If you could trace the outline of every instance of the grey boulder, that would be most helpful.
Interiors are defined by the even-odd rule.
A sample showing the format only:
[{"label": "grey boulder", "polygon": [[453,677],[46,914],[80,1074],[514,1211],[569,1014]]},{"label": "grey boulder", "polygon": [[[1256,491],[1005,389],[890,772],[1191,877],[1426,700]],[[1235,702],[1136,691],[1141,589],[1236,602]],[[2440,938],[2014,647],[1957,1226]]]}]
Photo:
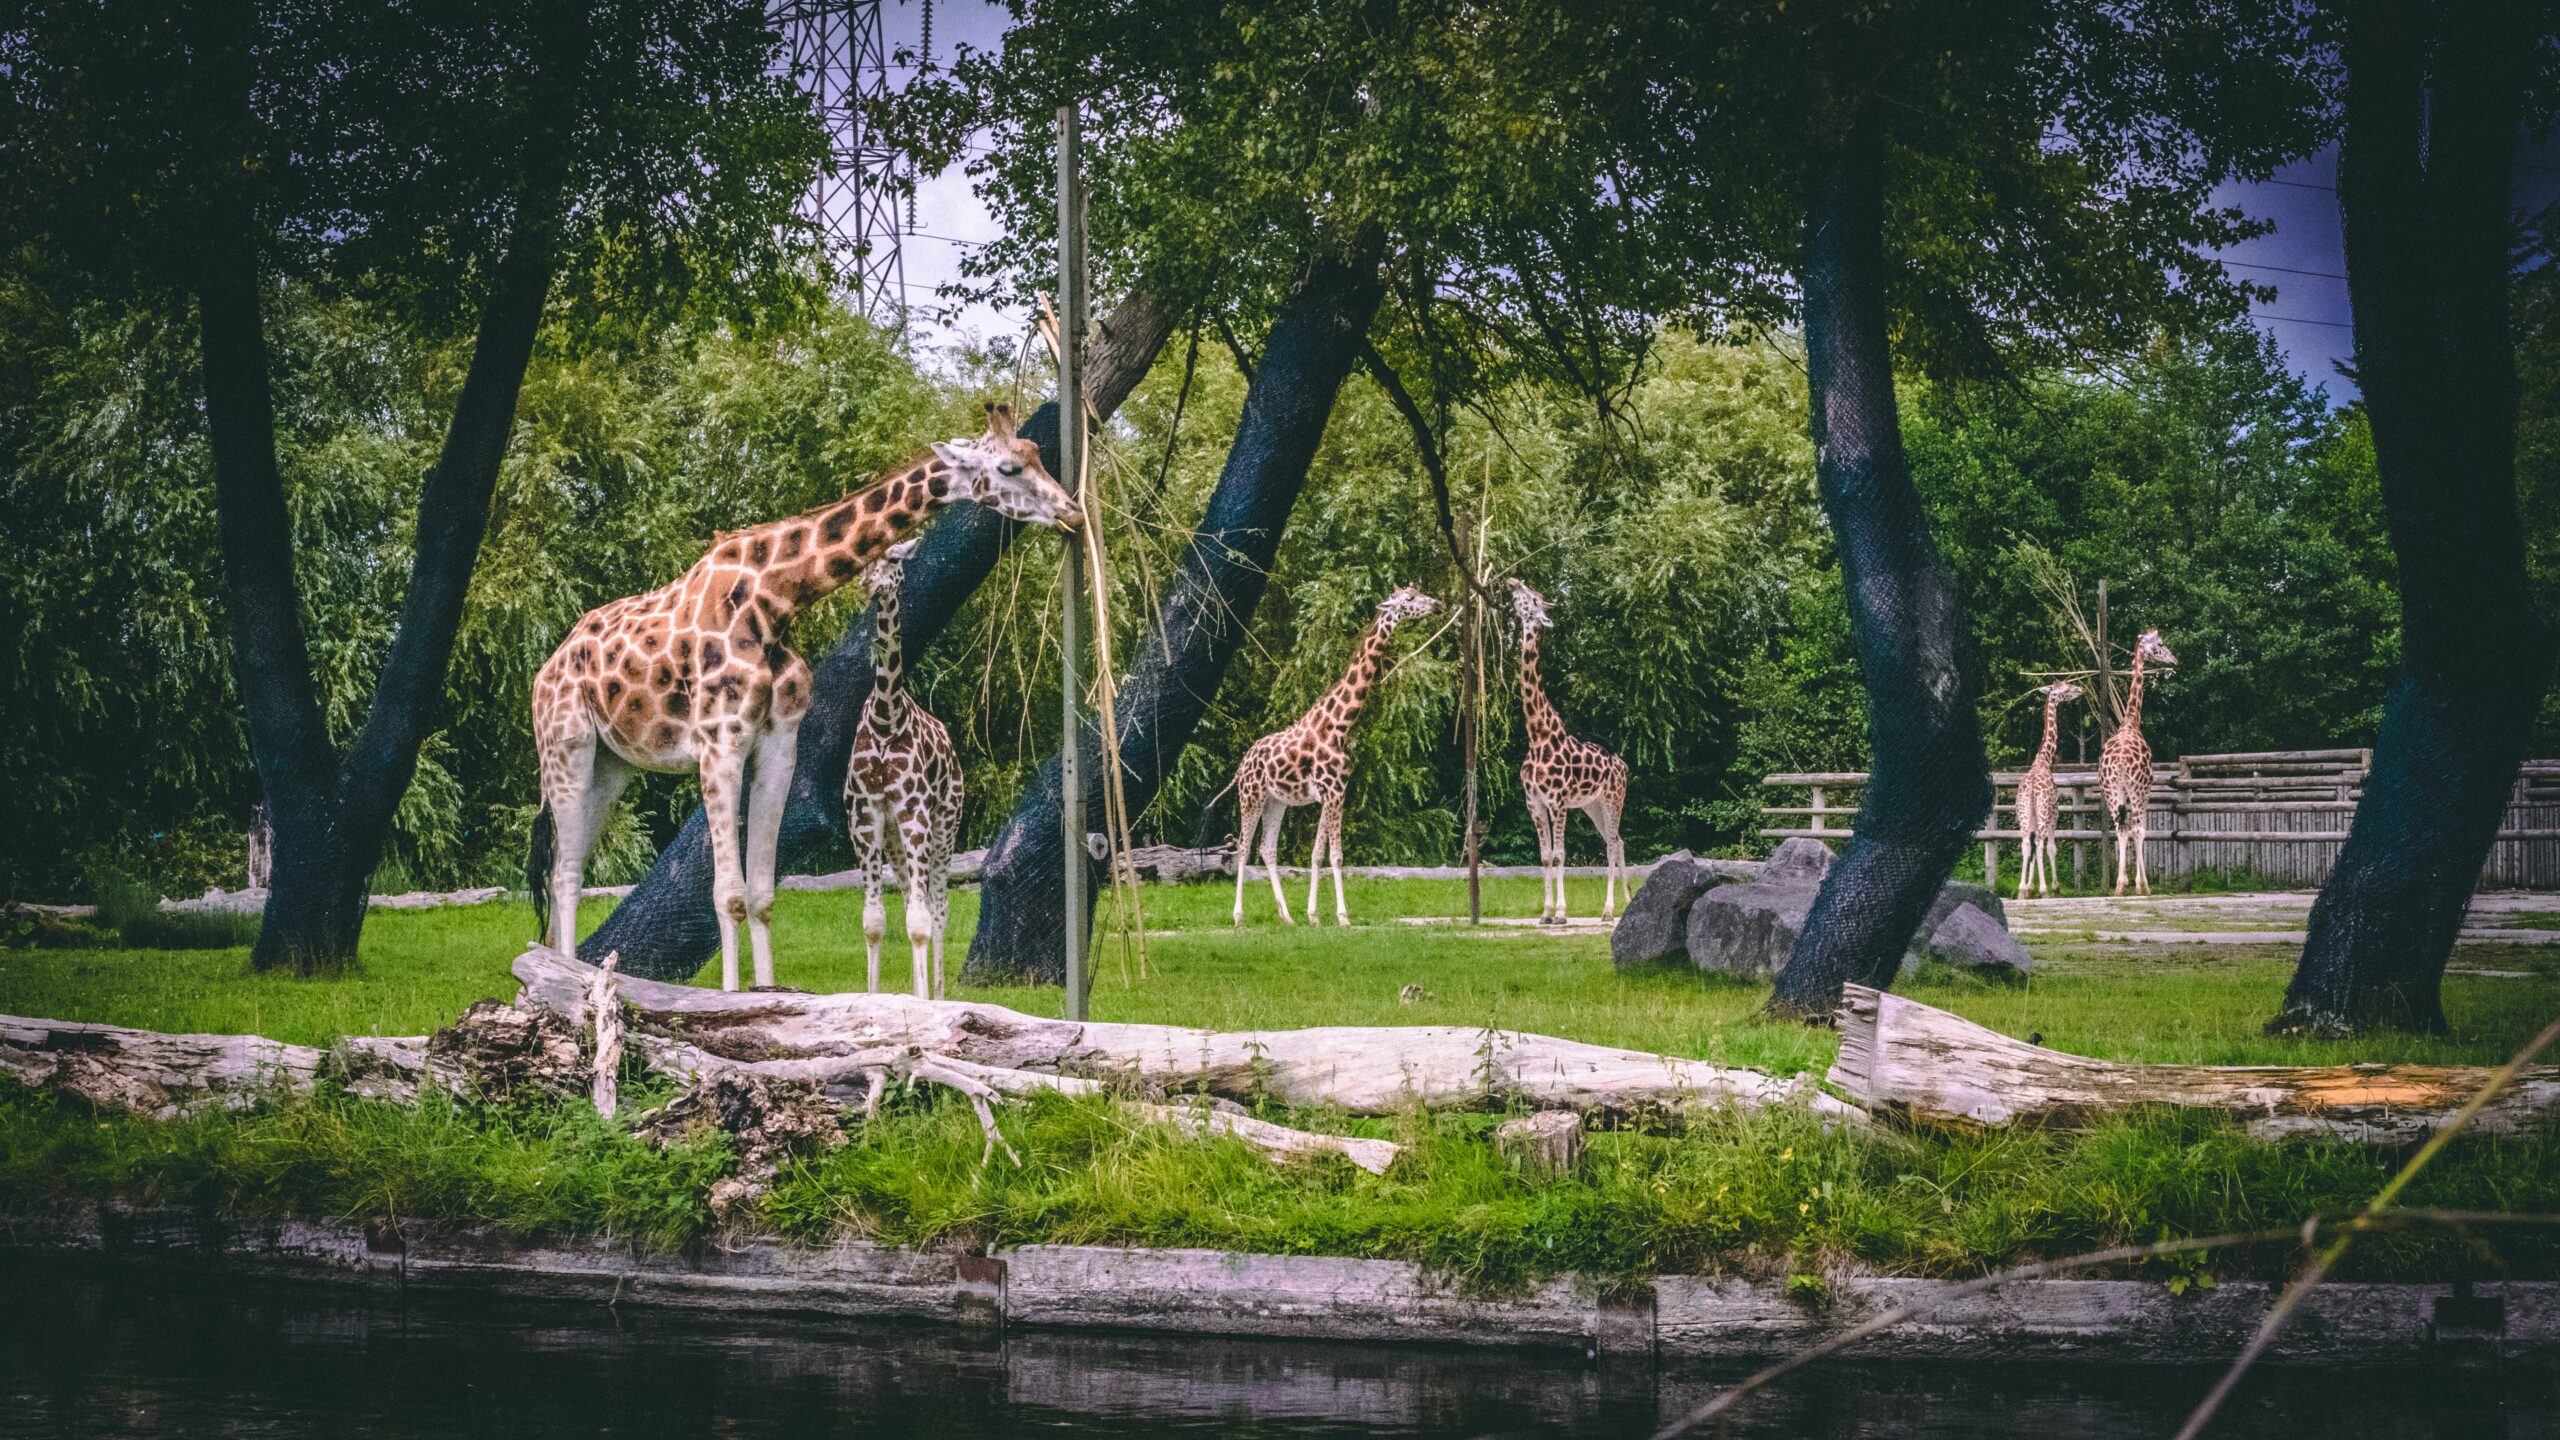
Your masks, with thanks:
[{"label": "grey boulder", "polygon": [[1967,971],[1983,978],[2021,984],[2033,971],[2033,958],[2002,922],[1970,902],[1955,905],[1946,917],[1905,958],[1903,968],[1906,973],[1917,963],[1930,963]]},{"label": "grey boulder", "polygon": [[1789,957],[1819,888],[1814,884],[1770,884],[1765,881],[1752,884],[1719,886],[1700,895],[1689,909],[1684,938],[1688,959],[1698,970],[1757,979],[1774,977]]},{"label": "grey boulder", "polygon": [[1664,857],[1629,900],[1611,936],[1612,958],[1619,969],[1632,969],[1677,962],[1685,956],[1687,917],[1699,897],[1732,878],[1683,851]]}]

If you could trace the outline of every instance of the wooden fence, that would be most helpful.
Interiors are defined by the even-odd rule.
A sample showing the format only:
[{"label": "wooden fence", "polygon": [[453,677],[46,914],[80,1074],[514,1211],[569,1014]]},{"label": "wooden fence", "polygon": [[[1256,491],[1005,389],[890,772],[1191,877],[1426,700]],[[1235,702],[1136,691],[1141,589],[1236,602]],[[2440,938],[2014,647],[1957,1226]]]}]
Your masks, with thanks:
[{"label": "wooden fence", "polygon": [[[2316,889],[2329,873],[2370,769],[2369,749],[2191,755],[2154,768],[2145,859],[2154,882],[2212,870],[2282,889]],[[2481,887],[2560,891],[2560,760],[2529,760],[2521,767],[2498,838],[2484,869]],[[1801,795],[1806,803],[1772,803],[1761,808],[1775,822],[1761,835],[1845,840],[1859,811],[1854,795],[1869,779],[1864,772],[1772,774],[1762,782],[1778,801]],[[2056,770],[2062,816],[2061,839],[2075,889],[2108,881],[2114,848],[2099,800],[2095,770]],[[1989,884],[1998,886],[2003,843],[2018,840],[2014,809],[2019,772],[1998,772],[1992,822],[1979,832]]]}]

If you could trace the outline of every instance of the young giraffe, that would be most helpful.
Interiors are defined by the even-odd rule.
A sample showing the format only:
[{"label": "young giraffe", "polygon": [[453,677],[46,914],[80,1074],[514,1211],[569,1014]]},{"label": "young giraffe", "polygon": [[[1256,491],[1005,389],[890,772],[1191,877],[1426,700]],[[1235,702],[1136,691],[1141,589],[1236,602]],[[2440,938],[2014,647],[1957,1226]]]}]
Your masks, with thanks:
[{"label": "young giraffe", "polygon": [[873,684],[854,735],[844,793],[852,839],[866,885],[863,918],[870,992],[880,991],[880,954],[887,924],[881,893],[892,852],[903,858],[907,931],[913,954],[913,988],[919,998],[943,998],[945,991],[943,956],[948,907],[948,872],[962,814],[964,777],[946,728],[918,702],[904,684],[898,590],[905,560],[917,542],[911,539],[894,545],[864,576],[876,606]]},{"label": "young giraffe", "polygon": [[2146,661],[2174,667],[2178,662],[2154,628],[2142,633],[2133,657],[2128,696],[2120,726],[2103,745],[2098,776],[2107,816],[2115,831],[2118,861],[2114,895],[2124,895],[2130,871],[2138,894],[2150,894],[2144,853],[2151,778],[2151,751],[2140,731]]},{"label": "young giraffe", "polygon": [[1544,691],[1538,669],[1537,633],[1552,626],[1543,598],[1515,577],[1509,583],[1521,632],[1520,685],[1530,749],[1519,776],[1538,837],[1543,870],[1541,924],[1563,924],[1566,919],[1564,867],[1566,817],[1571,810],[1588,814],[1604,841],[1607,872],[1602,920],[1612,919],[1626,864],[1619,826],[1626,800],[1629,770],[1624,760],[1599,746],[1569,735]]},{"label": "young giraffe", "polygon": [[[1009,409],[990,405],[987,429],[979,438],[936,444],[924,461],[821,510],[725,535],[686,574],[663,588],[590,611],[536,674],[531,702],[542,787],[527,875],[548,942],[574,954],[575,914],[583,863],[614,801],[636,770],[698,771],[712,846],[724,989],[739,986],[738,926],[747,924],[757,985],[773,983],[769,929],[779,828],[796,757],[797,729],[812,699],[810,669],[788,646],[791,618],[851,579],[909,529],[953,500],[974,500],[1017,520],[1070,530],[1079,522],[1075,501],[1044,472],[1035,444],[1018,439]],[[738,827],[743,807],[747,832],[742,858]]]},{"label": "young giraffe", "polygon": [[1341,809],[1347,786],[1347,732],[1362,709],[1390,639],[1401,620],[1431,613],[1440,603],[1409,584],[1399,588],[1378,605],[1374,622],[1341,680],[1294,724],[1256,740],[1244,753],[1231,786],[1238,796],[1239,824],[1234,925],[1243,924],[1243,898],[1256,836],[1283,923],[1295,924],[1278,876],[1279,841],[1287,810],[1314,802],[1322,806],[1309,871],[1308,920],[1320,924],[1316,908],[1323,865],[1330,852],[1338,924],[1349,925],[1342,878]]},{"label": "young giraffe", "polygon": [[2021,842],[2020,900],[2027,898],[2030,876],[2035,877],[2041,894],[2049,896],[2052,892],[2060,808],[2053,772],[2058,749],[2057,713],[2061,704],[2081,698],[2081,687],[2066,681],[2058,681],[2041,689],[2045,697],[2044,725],[2039,750],[2015,789],[2015,814]]}]

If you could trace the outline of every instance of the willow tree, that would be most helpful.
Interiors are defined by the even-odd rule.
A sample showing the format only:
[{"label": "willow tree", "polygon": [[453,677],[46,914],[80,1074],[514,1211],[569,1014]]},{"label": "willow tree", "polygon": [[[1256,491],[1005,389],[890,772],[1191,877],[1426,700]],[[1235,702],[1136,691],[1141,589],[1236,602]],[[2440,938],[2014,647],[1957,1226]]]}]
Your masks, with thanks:
[{"label": "willow tree", "polygon": [[[708,0],[526,7],[490,0],[417,10],[294,3],[122,7],[37,3],[19,7],[1,31],[17,145],[8,217],[66,280],[113,300],[192,307],[199,339],[234,670],[275,840],[273,885],[252,963],[314,972],[352,960],[392,819],[431,734],[525,367],[554,303],[586,323],[695,301],[761,303],[788,291],[799,255],[790,208],[824,141],[796,90],[773,72],[774,40],[756,13]],[[371,294],[410,325],[471,331],[471,360],[436,463],[420,481],[411,565],[395,637],[352,734],[336,734],[318,700],[279,454],[268,327],[270,291],[287,275]]]},{"label": "willow tree", "polygon": [[2354,320],[2356,373],[2371,428],[2401,595],[2401,673],[2385,701],[2371,772],[2337,860],[2312,910],[2305,949],[2270,1031],[2339,1034],[2375,1029],[2442,1031],[2441,978],[2501,820],[2555,659],[2552,628],[2535,604],[2516,498],[2517,371],[2509,325],[2511,177],[2530,90],[2548,87],[2555,8],[2516,0],[2451,9],[2355,0],[2344,8],[2344,78],[2338,191]]},{"label": "willow tree", "polygon": [[2029,0],[1817,4],[1629,7],[1614,13],[1633,72],[1597,89],[1626,136],[1619,173],[1657,202],[1669,243],[1694,234],[1726,265],[1740,249],[1795,280],[1791,306],[1753,316],[1710,298],[1697,309],[1716,320],[1796,320],[1804,328],[1819,489],[1842,574],[1872,743],[1871,774],[1847,857],[1830,872],[1769,1004],[1774,1014],[1819,1020],[1832,1013],[1845,981],[1888,986],[1918,922],[1992,801],[1976,705],[1982,683],[1960,594],[1936,546],[1902,446],[1893,377],[1903,369],[1957,382],[2136,348],[2160,329],[2191,330],[2235,315],[2248,292],[2206,254],[2260,228],[2210,198],[2217,184],[2258,175],[2312,143],[2315,93],[2299,17],[2282,3],[2033,3]]}]

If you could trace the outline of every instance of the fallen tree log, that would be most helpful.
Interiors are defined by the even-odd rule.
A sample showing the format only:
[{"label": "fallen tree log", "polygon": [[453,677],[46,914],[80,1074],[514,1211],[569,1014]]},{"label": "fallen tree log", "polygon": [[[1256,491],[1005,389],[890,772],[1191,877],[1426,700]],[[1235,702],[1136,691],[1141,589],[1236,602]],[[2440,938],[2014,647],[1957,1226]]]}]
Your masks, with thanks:
[{"label": "fallen tree log", "polygon": [[252,1036],[163,1033],[117,1026],[0,1015],[0,1073],[32,1088],[56,1090],[101,1108],[117,1108],[164,1121],[201,1108],[236,1108],[276,1094],[307,1093],[325,1073],[339,1079],[351,1092],[378,1099],[412,1100],[424,1060],[424,1037],[351,1037],[333,1051]]},{"label": "fallen tree log", "polygon": [[[1606,1115],[1676,1114],[1724,1105],[1804,1104],[1818,1113],[1846,1117],[1857,1112],[1809,1083],[1687,1059],[1510,1031],[1447,1026],[1341,1027],[1227,1033],[1177,1026],[1054,1020],[995,1006],[882,993],[721,992],[624,977],[616,985],[639,1030],[681,1038],[717,1056],[744,1061],[824,1060],[899,1045],[998,1069],[1107,1081],[1138,1091],[1210,1094],[1245,1103],[1267,1098],[1295,1107],[1334,1107],[1359,1116],[1393,1114],[1414,1106],[1492,1106],[1521,1098],[1534,1106]],[[513,967],[528,999],[583,1025],[592,969],[546,948],[534,947]]]},{"label": "fallen tree log", "polygon": [[[2033,1045],[1898,995],[1851,984],[1836,1018],[1842,1046],[1827,1079],[1877,1117],[1968,1126],[2075,1125],[2152,1105],[2217,1110],[2239,1117],[2261,1139],[2318,1134],[2374,1144],[2424,1139],[2477,1096],[2494,1071],[2489,1067],[2366,1064],[2306,1067],[2127,1064],[2071,1055]],[[2560,1120],[2560,1067],[2529,1068],[2481,1110],[2467,1130],[2486,1135],[2532,1134]]]}]

